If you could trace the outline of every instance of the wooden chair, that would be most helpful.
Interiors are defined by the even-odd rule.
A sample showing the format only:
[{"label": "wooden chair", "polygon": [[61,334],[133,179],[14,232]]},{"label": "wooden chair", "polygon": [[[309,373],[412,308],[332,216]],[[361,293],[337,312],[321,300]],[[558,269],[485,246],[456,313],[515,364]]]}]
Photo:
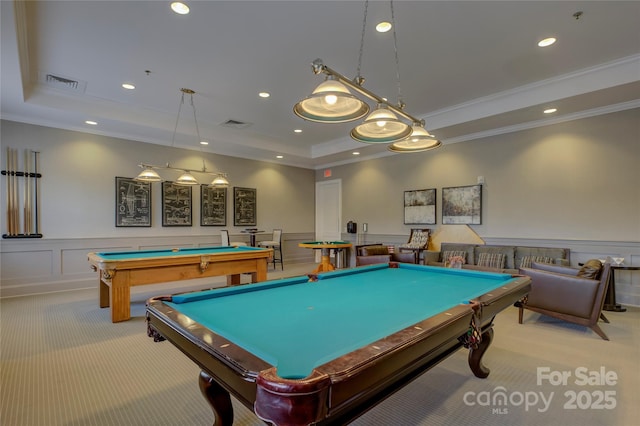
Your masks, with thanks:
[{"label": "wooden chair", "polygon": [[[260,247],[272,248],[274,250],[272,262],[275,270],[277,262],[281,264],[281,269],[283,270],[282,240],[282,229],[274,229],[273,232],[272,239],[259,242],[258,245]],[[276,250],[279,254],[279,256],[276,256]]]},{"label": "wooden chair", "polygon": [[419,229],[413,228],[411,231],[408,242],[399,246],[399,252],[408,251],[413,251],[415,258],[415,262],[416,264],[420,263],[421,252],[428,249],[429,241],[430,243],[430,229]]},{"label": "wooden chair", "polygon": [[235,246],[233,247],[240,246],[247,246],[247,243],[243,242],[230,242],[229,239],[229,235],[228,230],[222,230],[220,231],[221,235],[221,245],[224,246]]}]

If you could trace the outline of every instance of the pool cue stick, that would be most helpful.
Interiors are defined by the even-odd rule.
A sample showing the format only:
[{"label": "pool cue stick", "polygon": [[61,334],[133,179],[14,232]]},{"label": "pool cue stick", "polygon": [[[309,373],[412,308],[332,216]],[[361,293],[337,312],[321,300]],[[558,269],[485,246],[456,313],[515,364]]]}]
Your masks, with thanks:
[{"label": "pool cue stick", "polygon": [[15,194],[15,190],[16,186],[15,185],[16,181],[15,168],[15,153],[12,148],[10,158],[11,156],[11,177],[12,175],[11,182],[11,213],[12,217],[11,222],[11,230],[10,235],[16,235],[16,208],[15,203],[16,199]]},{"label": "pool cue stick", "polygon": [[23,157],[24,167],[24,174],[23,197],[23,232],[25,235],[29,234],[28,229],[28,175],[27,152],[28,152],[25,148]]},{"label": "pool cue stick", "polygon": [[31,219],[31,190],[30,192],[31,179],[29,171],[30,171],[30,150],[25,149],[24,155],[25,173],[25,182],[24,193],[25,191],[24,199],[25,197],[24,206],[25,218],[24,233],[29,236],[32,232]]},{"label": "pool cue stick", "polygon": [[10,148],[7,148],[6,159],[5,157],[6,163],[6,192],[5,196],[6,208],[6,217],[7,235],[10,235],[11,227],[11,220],[10,197],[10,190],[11,186],[10,175]]},{"label": "pool cue stick", "polygon": [[10,204],[11,208],[11,224],[10,235],[16,235],[16,222],[15,199],[16,201],[15,194],[15,184],[16,180],[15,171],[15,160],[14,151],[12,148],[10,151],[10,161],[11,183],[11,200]]},{"label": "pool cue stick", "polygon": [[18,181],[17,177],[18,165],[18,150],[14,148],[13,153],[13,160],[14,176],[13,183],[14,187],[13,191],[14,201],[14,214],[15,218],[14,229],[14,234],[17,235],[20,233],[20,222],[19,205],[20,201],[19,198]]},{"label": "pool cue stick", "polygon": [[34,155],[34,171],[35,181],[34,196],[35,218],[35,234],[39,234],[40,222],[39,212],[38,205],[40,179],[39,178],[39,151],[33,151]]}]

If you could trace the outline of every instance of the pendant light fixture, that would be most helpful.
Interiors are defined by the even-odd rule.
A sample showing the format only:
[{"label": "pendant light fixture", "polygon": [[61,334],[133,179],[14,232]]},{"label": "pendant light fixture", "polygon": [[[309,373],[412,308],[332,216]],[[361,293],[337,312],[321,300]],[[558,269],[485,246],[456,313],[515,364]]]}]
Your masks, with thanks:
[{"label": "pendant light fixture", "polygon": [[355,127],[350,134],[352,138],[360,142],[367,143],[387,143],[397,141],[404,139],[410,135],[412,130],[410,126],[398,119],[396,115],[384,104],[379,104],[377,109],[368,116],[363,123]]},{"label": "pendant light fixture", "polygon": [[[314,74],[327,74],[326,80],[315,89],[311,95],[294,105],[294,113],[306,120],[323,123],[340,123],[358,119],[368,114],[369,106],[364,102],[357,103],[358,98],[349,91],[350,89],[377,103],[377,108],[367,116],[363,123],[357,126],[350,132],[350,136],[357,141],[365,143],[389,143],[397,146],[388,148],[395,152],[416,152],[413,147],[421,146],[418,151],[436,148],[442,144],[424,128],[424,120],[418,119],[404,111],[404,105],[400,88],[400,80],[396,30],[393,1],[390,1],[396,68],[397,72],[398,102],[396,106],[381,97],[363,87],[365,79],[360,75],[369,0],[365,0],[365,5],[357,72],[356,77],[352,80],[325,65],[321,59],[317,59],[311,63]],[[412,143],[396,145],[410,137],[414,137]]]},{"label": "pendant light fixture", "polygon": [[441,142],[425,130],[421,123],[414,123],[412,126],[412,132],[409,137],[401,141],[389,145],[387,149],[393,152],[404,153],[419,152],[437,148],[441,146]]},{"label": "pendant light fixture", "polygon": [[323,123],[339,123],[351,121],[361,118],[369,112],[369,105],[350,93],[347,87],[335,78],[335,76],[328,76],[326,80],[322,83],[306,98],[294,106],[294,113],[304,119],[311,121]]},{"label": "pendant light fixture", "polygon": [[[204,157],[202,159],[202,169],[197,170],[173,167],[168,163],[164,166],[155,165],[144,163],[138,165],[144,170],[134,180],[146,182],[159,182],[163,180],[156,170],[164,169],[177,171],[181,172],[180,176],[176,179],[174,183],[180,185],[199,185],[198,180],[193,176],[193,172],[214,176],[213,181],[208,185],[217,188],[224,188],[229,186],[226,173],[214,172],[208,172],[206,168]],[[187,88],[181,88],[180,91],[182,92],[178,111],[172,138],[171,147],[175,147],[175,138],[183,104],[185,99],[185,95],[189,95],[190,104],[192,108],[197,138],[199,143],[201,141],[197,118],[196,109],[193,100],[194,91]]]}]

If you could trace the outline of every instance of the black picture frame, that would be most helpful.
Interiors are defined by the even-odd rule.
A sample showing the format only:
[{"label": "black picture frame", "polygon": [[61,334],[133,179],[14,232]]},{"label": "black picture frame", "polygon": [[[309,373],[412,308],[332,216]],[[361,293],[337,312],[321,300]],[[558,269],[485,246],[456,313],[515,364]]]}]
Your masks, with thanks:
[{"label": "black picture frame", "polygon": [[201,212],[200,217],[200,226],[226,226],[227,220],[226,214],[227,208],[227,188],[215,188],[208,185],[200,185],[200,208]]},{"label": "black picture frame", "polygon": [[170,182],[162,182],[162,227],[179,226],[192,226],[192,187],[187,185],[181,185]]},{"label": "black picture frame", "polygon": [[404,225],[425,224],[433,225],[437,223],[436,218],[437,190],[434,188],[430,189],[409,190],[404,191]]},{"label": "black picture frame", "polygon": [[115,227],[152,227],[151,183],[137,181],[132,178],[116,176],[115,179]]},{"label": "black picture frame", "polygon": [[465,224],[478,225],[482,223],[482,184],[474,185],[442,188],[442,224]]},{"label": "black picture frame", "polygon": [[257,192],[255,188],[234,187],[234,226],[257,226],[257,221],[256,201]]}]

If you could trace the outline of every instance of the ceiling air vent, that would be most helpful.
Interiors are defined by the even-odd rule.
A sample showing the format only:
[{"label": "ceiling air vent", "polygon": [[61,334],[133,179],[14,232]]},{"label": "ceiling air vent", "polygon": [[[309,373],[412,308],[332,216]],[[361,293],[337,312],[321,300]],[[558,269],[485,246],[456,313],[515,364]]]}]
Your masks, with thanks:
[{"label": "ceiling air vent", "polygon": [[230,119],[220,125],[227,127],[238,129],[243,129],[248,127],[251,126],[251,123],[242,122],[236,120]]},{"label": "ceiling air vent", "polygon": [[75,79],[69,77],[47,73],[40,73],[39,78],[40,82],[46,85],[46,86],[62,90],[83,93],[86,88],[86,82]]}]

